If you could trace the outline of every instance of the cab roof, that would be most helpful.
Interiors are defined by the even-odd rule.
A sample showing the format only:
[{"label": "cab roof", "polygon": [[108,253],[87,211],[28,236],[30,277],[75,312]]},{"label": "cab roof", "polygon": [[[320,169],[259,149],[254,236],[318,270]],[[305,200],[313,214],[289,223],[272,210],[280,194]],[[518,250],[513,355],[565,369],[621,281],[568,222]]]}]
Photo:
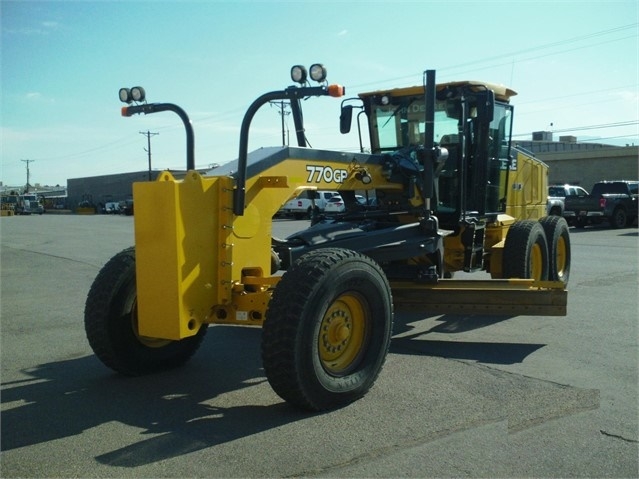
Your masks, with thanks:
[{"label": "cab roof", "polygon": [[[505,102],[509,102],[510,98],[517,94],[515,91],[503,85],[481,81],[470,81],[457,81],[437,84],[437,92],[449,87],[468,87],[472,90],[480,90],[486,88],[493,91],[497,100]],[[370,92],[360,93],[358,97],[362,98],[387,94],[394,97],[421,94],[424,92],[424,86],[420,85],[418,86],[406,87],[382,90],[378,90]]]}]

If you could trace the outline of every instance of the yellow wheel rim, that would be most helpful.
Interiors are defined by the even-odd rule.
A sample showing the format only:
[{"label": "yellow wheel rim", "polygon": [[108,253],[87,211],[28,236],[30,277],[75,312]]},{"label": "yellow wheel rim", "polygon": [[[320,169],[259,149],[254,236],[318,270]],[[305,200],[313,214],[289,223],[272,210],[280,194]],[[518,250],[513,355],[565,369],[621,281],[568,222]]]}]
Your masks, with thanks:
[{"label": "yellow wheel rim", "polygon": [[565,238],[562,236],[560,236],[557,243],[556,256],[556,262],[557,274],[559,278],[563,277],[566,271],[567,263],[567,246]]},{"label": "yellow wheel rim", "polygon": [[320,361],[327,372],[336,375],[343,375],[348,373],[353,367],[357,365],[364,352],[364,347],[367,330],[367,313],[361,299],[356,295],[347,293],[340,296],[333,302],[326,312],[321,322],[318,343]]},{"label": "yellow wheel rim", "polygon": [[542,280],[543,270],[543,258],[542,249],[539,244],[534,244],[531,250],[531,275],[532,279],[538,280]]}]

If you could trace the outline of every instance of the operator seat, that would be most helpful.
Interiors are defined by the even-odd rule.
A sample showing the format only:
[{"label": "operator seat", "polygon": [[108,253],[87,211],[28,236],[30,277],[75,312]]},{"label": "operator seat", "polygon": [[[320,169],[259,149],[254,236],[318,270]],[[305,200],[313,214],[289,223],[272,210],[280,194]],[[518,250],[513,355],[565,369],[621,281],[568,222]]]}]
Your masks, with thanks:
[{"label": "operator seat", "polygon": [[459,142],[459,135],[457,134],[449,134],[441,136],[440,145],[445,145],[458,144]]},{"label": "operator seat", "polygon": [[435,172],[436,177],[445,171],[449,174],[443,176],[453,177],[457,168],[457,163],[459,143],[459,134],[448,134],[441,137],[439,146],[448,149],[448,159],[440,164]]}]

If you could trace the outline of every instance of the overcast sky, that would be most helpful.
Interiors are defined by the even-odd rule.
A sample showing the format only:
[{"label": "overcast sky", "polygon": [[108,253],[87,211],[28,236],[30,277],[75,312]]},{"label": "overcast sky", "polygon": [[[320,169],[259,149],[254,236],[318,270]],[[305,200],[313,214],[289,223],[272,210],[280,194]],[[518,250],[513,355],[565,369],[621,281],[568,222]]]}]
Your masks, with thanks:
[{"label": "overcast sky", "polygon": [[[573,134],[578,140],[617,144],[639,144],[639,1],[424,1],[336,2],[232,1],[1,1],[1,180],[4,185],[25,185],[28,162],[31,184],[64,185],[68,179],[148,169],[146,132],[150,132],[153,169],[181,169],[186,166],[184,129],[178,117],[171,113],[123,118],[120,114],[119,87],[144,86],[149,102],[174,102],[189,112],[195,131],[196,167],[227,163],[237,157],[240,124],[246,108],[261,94],[290,86],[290,66],[320,62],[327,66],[329,82],[345,85],[348,96],[375,89],[421,84],[424,69],[437,69],[437,81],[475,79],[505,84],[519,93],[512,101],[515,106],[514,133],[519,140],[530,139],[533,131],[552,130],[556,136]],[[322,97],[303,102],[307,136],[313,148],[357,149],[357,133],[340,136],[338,124],[340,100]],[[266,106],[257,115],[248,150],[282,144],[280,109]]]}]

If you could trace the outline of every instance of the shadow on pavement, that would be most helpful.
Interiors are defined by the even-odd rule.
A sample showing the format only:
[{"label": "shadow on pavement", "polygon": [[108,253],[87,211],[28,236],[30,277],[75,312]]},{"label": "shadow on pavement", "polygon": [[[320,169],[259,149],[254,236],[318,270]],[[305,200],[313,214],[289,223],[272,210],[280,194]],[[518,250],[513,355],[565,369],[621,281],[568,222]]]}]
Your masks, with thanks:
[{"label": "shadow on pavement", "polygon": [[155,462],[230,441],[313,416],[296,410],[283,402],[267,405],[243,405],[236,407],[214,407],[207,403],[216,397],[266,382],[259,357],[261,329],[216,327],[214,334],[209,334],[197,354],[187,366],[158,374],[135,378],[124,377],[108,370],[93,356],[89,356],[44,364],[24,372],[33,378],[2,384],[1,443],[4,451],[77,435],[85,430],[114,421],[142,429],[142,434],[154,436],[97,457],[98,461],[107,464],[129,467]]},{"label": "shadow on pavement", "polygon": [[545,346],[541,344],[490,342],[476,342],[441,340],[427,340],[428,334],[434,333],[457,334],[487,327],[509,319],[509,316],[474,316],[444,315],[436,319],[441,323],[428,330],[408,334],[413,328],[409,323],[415,319],[410,317],[399,320],[397,315],[395,323],[395,336],[401,334],[400,337],[392,337],[390,352],[398,354],[435,356],[452,359],[470,360],[490,364],[510,364],[521,363],[528,356]]}]

